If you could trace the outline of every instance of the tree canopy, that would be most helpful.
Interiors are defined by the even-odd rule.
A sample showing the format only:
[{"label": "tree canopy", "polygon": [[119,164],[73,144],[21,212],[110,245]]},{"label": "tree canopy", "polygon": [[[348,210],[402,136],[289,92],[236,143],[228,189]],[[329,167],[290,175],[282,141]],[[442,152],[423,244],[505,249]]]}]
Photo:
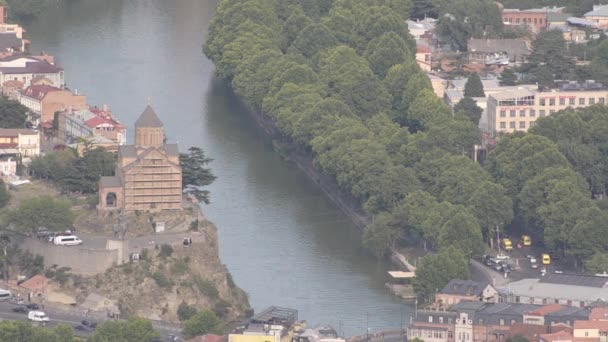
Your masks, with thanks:
[{"label": "tree canopy", "polygon": [[126,321],[112,320],[108,320],[96,328],[94,333],[86,340],[90,342],[151,342],[159,340],[161,337],[160,333],[155,329],[153,327],[150,321],[142,318],[132,318]]},{"label": "tree canopy", "polygon": [[190,147],[187,153],[180,153],[180,165],[182,169],[182,185],[184,189],[188,189],[189,193],[195,196],[199,201],[210,204],[209,191],[202,188],[211,184],[216,178],[210,168],[205,167],[213,160],[206,156],[203,150],[197,147]]},{"label": "tree canopy", "polygon": [[28,108],[16,101],[10,100],[3,96],[0,96],[0,128],[25,128],[27,123],[27,116]]},{"label": "tree canopy", "polygon": [[73,228],[74,214],[71,209],[72,205],[68,200],[56,199],[49,196],[41,196],[25,200],[16,208],[9,211],[7,215],[7,224],[15,225],[19,229],[28,233],[33,232],[40,227],[45,227],[54,231],[60,231]]}]

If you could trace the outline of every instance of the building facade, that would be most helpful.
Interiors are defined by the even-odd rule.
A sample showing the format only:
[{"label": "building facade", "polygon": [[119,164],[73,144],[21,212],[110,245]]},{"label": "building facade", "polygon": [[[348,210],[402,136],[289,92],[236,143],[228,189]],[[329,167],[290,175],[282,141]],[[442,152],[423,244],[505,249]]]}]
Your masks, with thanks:
[{"label": "building facade", "polygon": [[32,157],[40,155],[40,134],[38,131],[30,129],[0,129],[0,148],[10,148],[18,150],[22,157]]},{"label": "building facade", "polygon": [[182,210],[182,173],[179,161],[179,152],[176,144],[166,144],[163,124],[149,105],[135,123],[135,145],[120,145],[118,153],[118,162],[114,177],[101,177],[99,184],[99,202],[98,209],[103,210],[144,211]]},{"label": "building facade", "polygon": [[594,5],[593,10],[585,14],[584,17],[587,20],[596,24],[596,27],[601,28],[608,28],[608,5]]},{"label": "building facade", "polygon": [[64,70],[44,60],[41,60],[33,57],[17,56],[12,56],[0,59],[0,84],[4,84],[6,81],[13,80],[21,81],[25,86],[29,86],[34,78],[42,76],[52,81],[55,87],[61,88],[65,87]]},{"label": "building facade", "polygon": [[488,132],[494,135],[502,133],[510,133],[518,131],[526,131],[533,126],[538,118],[547,116],[564,109],[591,106],[597,104],[605,105],[608,94],[608,89],[599,83],[588,81],[584,83],[569,82],[549,91],[534,91],[527,89],[521,89],[493,94],[488,96],[487,112],[488,116]]},{"label": "building facade", "polygon": [[87,108],[86,96],[75,94],[68,90],[46,85],[35,85],[27,87],[20,95],[19,100],[20,103],[34,112],[40,115],[40,121],[43,123],[53,121],[56,112],[60,112],[66,110],[79,110]]}]

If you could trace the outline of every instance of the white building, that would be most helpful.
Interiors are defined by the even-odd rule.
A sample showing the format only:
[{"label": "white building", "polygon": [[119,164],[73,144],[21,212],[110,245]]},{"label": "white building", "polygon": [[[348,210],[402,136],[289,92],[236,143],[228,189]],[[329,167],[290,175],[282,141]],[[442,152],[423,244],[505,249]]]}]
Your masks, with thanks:
[{"label": "white building", "polygon": [[39,77],[44,77],[51,81],[53,86],[60,88],[65,86],[64,72],[62,68],[57,67],[45,61],[30,57],[18,56],[12,56],[0,60],[0,84],[4,84],[6,81],[15,80],[22,82],[26,86],[31,84],[32,79]]}]

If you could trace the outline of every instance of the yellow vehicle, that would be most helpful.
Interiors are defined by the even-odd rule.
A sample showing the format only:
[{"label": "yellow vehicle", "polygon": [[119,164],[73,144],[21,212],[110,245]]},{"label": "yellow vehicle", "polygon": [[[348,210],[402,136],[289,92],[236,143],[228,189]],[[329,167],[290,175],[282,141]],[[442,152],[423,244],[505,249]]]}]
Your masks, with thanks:
[{"label": "yellow vehicle", "polygon": [[541,259],[542,257],[542,264],[545,265],[549,265],[551,263],[551,259],[549,254],[542,254]]},{"label": "yellow vehicle", "polygon": [[524,246],[530,246],[532,245],[532,241],[530,236],[527,235],[523,235],[522,238],[522,242]]},{"label": "yellow vehicle", "polygon": [[503,246],[506,251],[510,251],[514,248],[513,247],[511,240],[509,238],[505,238],[501,241],[503,242]]}]

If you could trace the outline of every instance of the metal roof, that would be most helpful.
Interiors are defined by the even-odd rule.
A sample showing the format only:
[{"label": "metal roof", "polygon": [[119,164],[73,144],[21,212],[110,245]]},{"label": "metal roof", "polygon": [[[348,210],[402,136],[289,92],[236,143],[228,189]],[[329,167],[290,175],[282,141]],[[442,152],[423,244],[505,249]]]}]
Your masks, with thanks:
[{"label": "metal roof", "polygon": [[606,6],[594,6],[594,9],[591,11],[584,14],[585,17],[590,16],[608,16],[608,5],[604,5]]},{"label": "metal roof", "polygon": [[441,291],[441,293],[448,294],[452,294],[472,296],[480,296],[485,288],[489,285],[487,282],[479,282],[468,280],[452,279]]},{"label": "metal roof", "polygon": [[608,300],[608,288],[603,288],[575,285],[570,285],[551,283],[542,283],[537,279],[524,279],[510,283],[505,287],[500,289],[501,292],[515,296],[524,296],[538,298],[560,299],[567,300],[574,300],[590,302],[598,300]]},{"label": "metal roof", "polygon": [[290,326],[297,321],[298,317],[298,311],[294,309],[284,308],[282,307],[272,306],[255,315],[250,319],[250,323],[257,324],[277,324],[285,326]]},{"label": "metal roof", "polygon": [[500,101],[514,99],[521,98],[529,96],[534,96],[535,94],[536,93],[527,89],[516,89],[518,90],[514,90],[496,93],[489,95],[491,97],[495,99]]},{"label": "metal roof", "polygon": [[600,277],[583,275],[561,274],[556,274],[552,273],[546,275],[540,279],[539,283],[548,283],[564,285],[575,285],[580,286],[602,288],[606,287],[608,282],[608,278],[604,277]]}]

